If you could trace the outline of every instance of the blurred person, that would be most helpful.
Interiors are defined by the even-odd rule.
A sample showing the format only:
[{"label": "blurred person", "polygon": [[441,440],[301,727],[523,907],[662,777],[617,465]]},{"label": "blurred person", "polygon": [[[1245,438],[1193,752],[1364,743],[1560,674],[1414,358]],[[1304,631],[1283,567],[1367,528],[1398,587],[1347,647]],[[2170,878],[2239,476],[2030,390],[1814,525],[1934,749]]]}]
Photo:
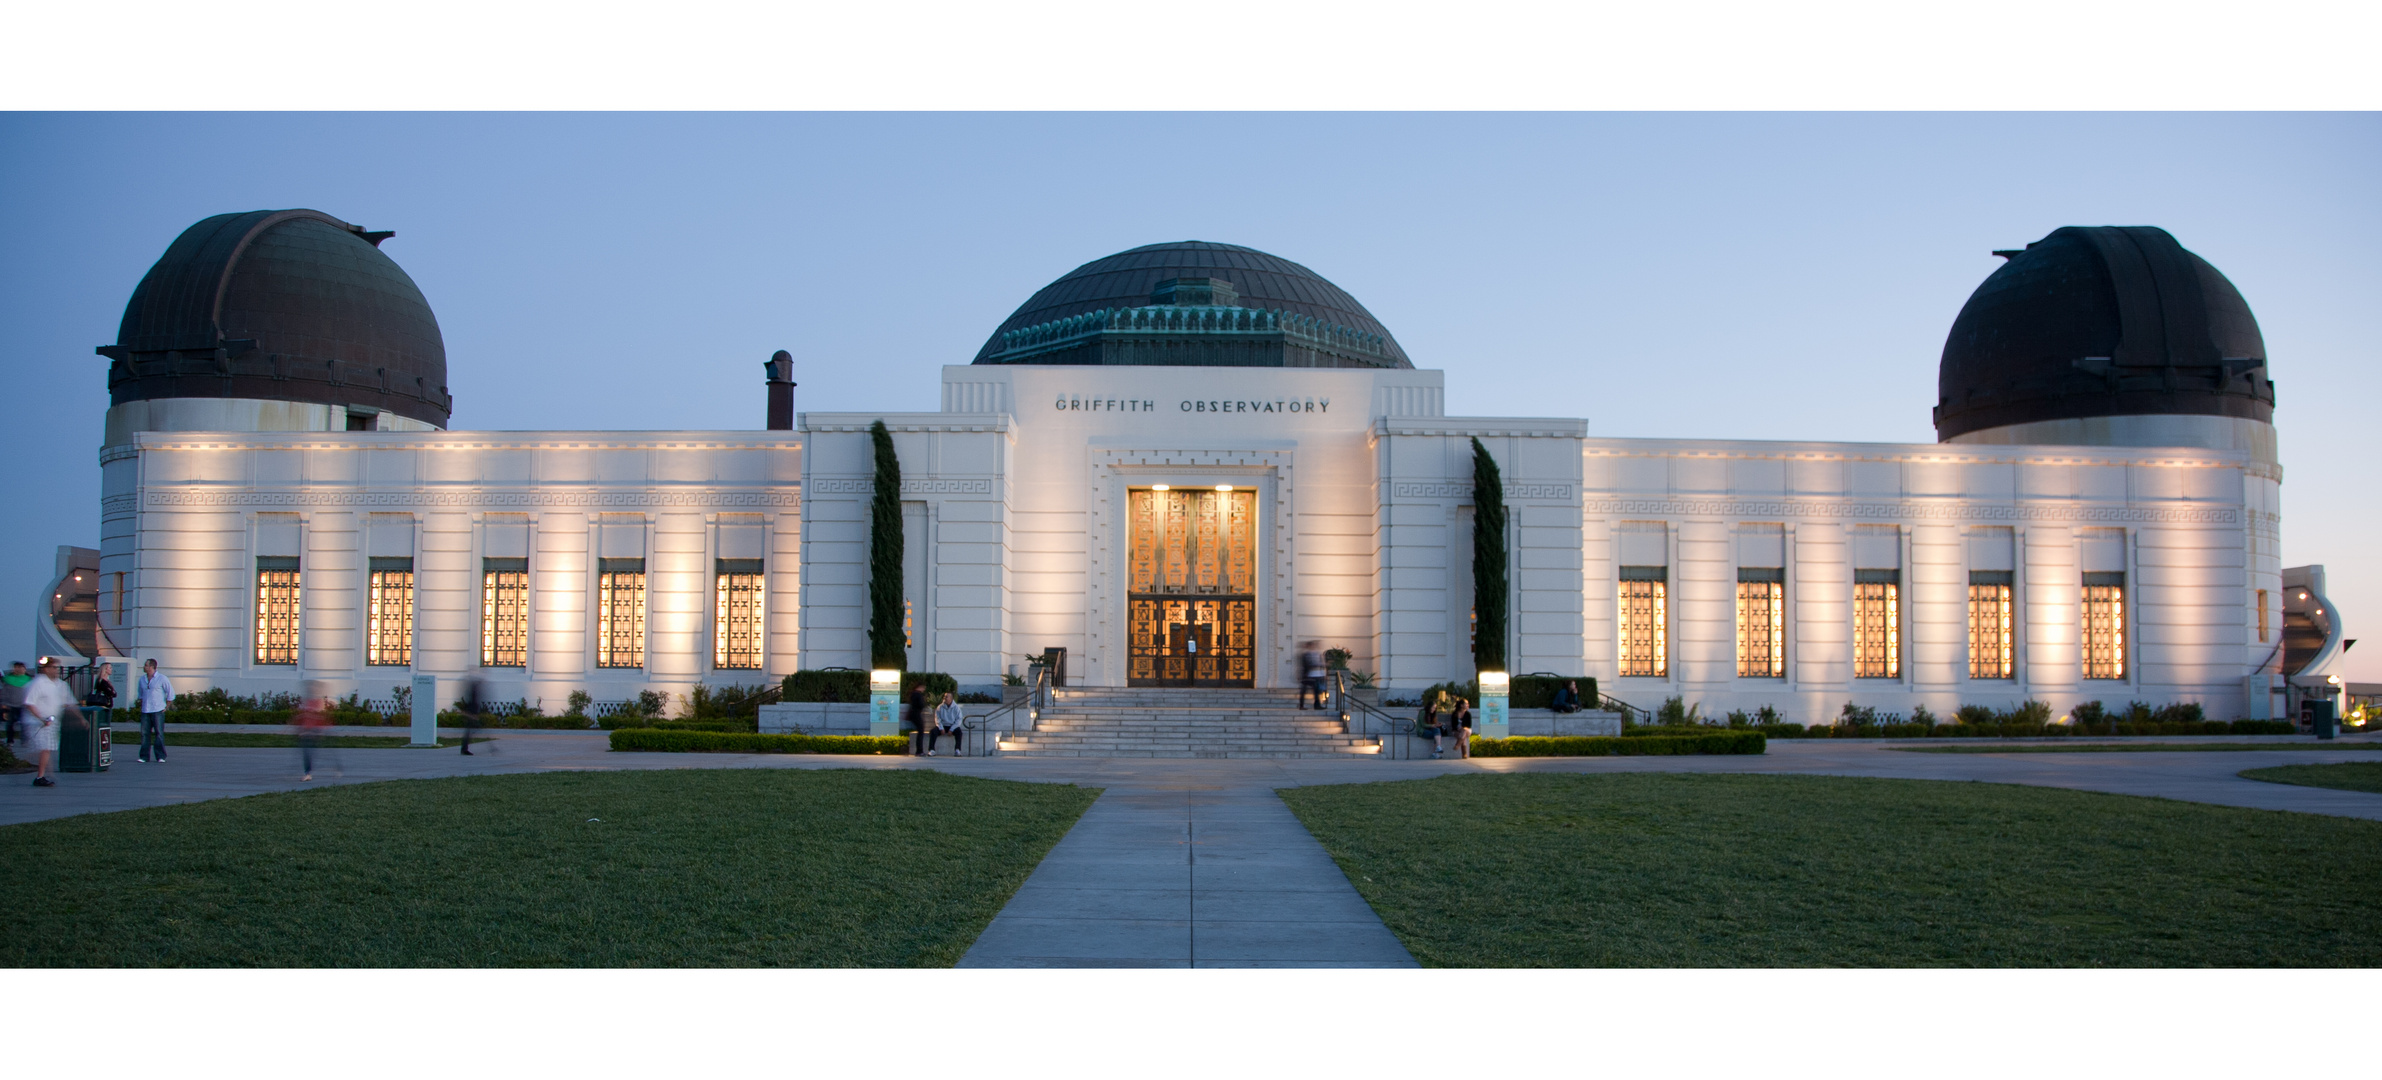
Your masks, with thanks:
[{"label": "blurred person", "polygon": [[87,707],[113,708],[118,692],[107,675],[107,665],[99,665],[96,670],[92,689],[83,702]]},{"label": "blurred person", "polygon": [[1567,681],[1564,686],[1556,692],[1551,707],[1553,712],[1563,714],[1579,712],[1582,706],[1576,681]]},{"label": "blurred person", "polygon": [[0,676],[0,720],[5,722],[4,738],[11,745],[18,744],[20,737],[19,723],[21,719],[24,689],[32,677],[23,661],[15,661],[5,676]]},{"label": "blurred person", "polygon": [[1455,697],[1453,709],[1449,718],[1449,726],[1456,743],[1459,758],[1469,758],[1470,742],[1473,729],[1473,716],[1469,700],[1461,695]]},{"label": "blurred person", "polygon": [[1326,709],[1324,698],[1326,673],[1324,656],[1320,650],[1320,641],[1309,640],[1303,644],[1298,659],[1303,679],[1299,708],[1305,709],[1309,693],[1313,695],[1316,710],[1321,711]]},{"label": "blurred person", "polygon": [[1444,690],[1426,696],[1422,717],[1422,726],[1431,731],[1434,742],[1434,758],[1440,758],[1444,751],[1444,740],[1448,732],[1447,722],[1448,696]]},{"label": "blurred person", "polygon": [[72,703],[72,696],[68,689],[56,679],[57,664],[44,660],[36,674],[25,684],[22,708],[27,750],[36,755],[36,776],[32,782],[33,786],[55,786],[51,774],[51,764],[58,745],[58,737],[64,712]]},{"label": "blurred person", "polygon": [[945,692],[935,711],[935,731],[927,736],[928,756],[935,756],[934,740],[937,735],[949,734],[953,741],[954,756],[960,756],[964,743],[964,711],[956,702],[953,692]]},{"label": "blurred person", "polygon": [[931,756],[933,734],[926,721],[926,685],[921,680],[912,687],[905,712],[904,729],[911,733],[913,756]]},{"label": "blurred person", "polygon": [[477,675],[465,677],[463,689],[463,697],[458,703],[464,719],[464,725],[461,754],[468,756],[473,754],[470,747],[473,734],[481,722],[483,683]]},{"label": "blurred person", "polygon": [[313,775],[315,754],[325,729],[330,726],[325,684],[317,679],[306,684],[301,702],[294,718],[294,724],[301,753],[302,781],[310,781]]},{"label": "blurred person", "polygon": [[162,734],[163,717],[176,693],[169,678],[161,672],[155,658],[144,661],[143,673],[136,682],[135,703],[141,718],[141,741],[137,761],[162,763],[167,756]]}]

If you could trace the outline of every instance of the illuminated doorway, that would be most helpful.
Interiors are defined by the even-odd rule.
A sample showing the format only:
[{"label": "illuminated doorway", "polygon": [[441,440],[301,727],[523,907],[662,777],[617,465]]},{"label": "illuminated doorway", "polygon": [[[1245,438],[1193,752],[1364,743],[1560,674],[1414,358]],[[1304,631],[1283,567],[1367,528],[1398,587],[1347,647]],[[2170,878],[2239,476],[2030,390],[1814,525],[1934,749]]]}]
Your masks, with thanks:
[{"label": "illuminated doorway", "polygon": [[1130,654],[1127,685],[1171,687],[1253,687],[1256,601],[1255,491],[1229,487],[1172,490],[1155,486],[1129,490],[1129,602]]}]

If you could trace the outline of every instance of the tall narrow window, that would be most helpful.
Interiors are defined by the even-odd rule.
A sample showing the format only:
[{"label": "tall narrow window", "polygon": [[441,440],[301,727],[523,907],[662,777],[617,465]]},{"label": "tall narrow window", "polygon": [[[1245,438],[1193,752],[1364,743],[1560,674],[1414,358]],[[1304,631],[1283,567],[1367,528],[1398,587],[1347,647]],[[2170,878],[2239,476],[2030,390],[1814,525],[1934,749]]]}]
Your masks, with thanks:
[{"label": "tall narrow window", "polygon": [[762,667],[763,576],[761,559],[718,559],[717,563],[715,621],[715,668],[756,670]]},{"label": "tall narrow window", "polygon": [[2258,642],[2263,643],[2269,642],[2270,628],[2270,621],[2268,609],[2268,591],[2260,588],[2256,593],[2256,612],[2255,617]]},{"label": "tall narrow window", "polygon": [[644,559],[640,558],[599,558],[597,638],[597,665],[606,668],[640,668],[644,666],[644,647],[646,615]]},{"label": "tall narrow window", "polygon": [[1625,676],[1667,677],[1667,566],[1621,566],[1620,573],[1621,641],[1620,674]]},{"label": "tall narrow window", "polygon": [[2125,588],[2123,572],[2084,572],[2083,576],[2083,677],[2089,679],[2125,679]]},{"label": "tall narrow window", "polygon": [[529,608],[527,558],[484,558],[483,562],[482,665],[492,667],[525,667]]},{"label": "tall narrow window", "polygon": [[374,557],[369,559],[366,641],[367,664],[377,666],[410,666],[414,616],[414,572],[411,558]]},{"label": "tall narrow window", "polygon": [[2014,573],[2010,571],[1971,571],[1968,595],[1969,677],[1973,679],[2010,679],[2014,677],[2013,606],[2012,601]]},{"label": "tall narrow window", "polygon": [[1900,678],[1899,570],[1855,570],[1855,677],[1860,678]]},{"label": "tall narrow window", "polygon": [[255,662],[259,664],[294,665],[298,662],[301,603],[299,558],[292,557],[257,557],[256,581]]},{"label": "tall narrow window", "polygon": [[1737,599],[1737,673],[1739,677],[1780,678],[1784,676],[1784,639],[1783,568],[1759,568],[1741,567],[1738,572]]}]

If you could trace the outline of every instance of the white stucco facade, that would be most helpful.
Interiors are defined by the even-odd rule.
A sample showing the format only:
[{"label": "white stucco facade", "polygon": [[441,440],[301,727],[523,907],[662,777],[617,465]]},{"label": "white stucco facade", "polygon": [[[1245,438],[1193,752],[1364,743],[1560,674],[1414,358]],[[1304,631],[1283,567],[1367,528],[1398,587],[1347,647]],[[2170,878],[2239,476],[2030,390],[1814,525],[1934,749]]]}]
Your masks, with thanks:
[{"label": "white stucco facade", "polygon": [[[1977,704],[2201,701],[2217,719],[2246,715],[2245,676],[2269,660],[2253,599],[2264,589],[2280,626],[2278,474],[2253,448],[1826,443],[1594,438],[1585,419],[1447,417],[1440,370],[963,365],[944,368],[940,413],[804,413],[793,432],[136,432],[104,451],[101,627],[131,654],[158,657],[184,686],[278,691],[310,677],[378,697],[412,672],[485,677],[499,698],[622,700],[641,690],[774,680],[800,667],[866,667],[871,421],[886,422],[901,460],[913,669],[947,672],[969,687],[995,683],[1028,653],[1066,647],[1076,682],[1125,684],[1124,501],[1131,488],[1232,486],[1257,492],[1256,686],[1287,686],[1300,640],[1342,647],[1392,691],[1470,677],[1472,439],[1497,458],[1507,488],[1511,670],[1594,676],[1607,694],[1646,709],[1678,695],[1712,713],[1770,705],[1797,722],[1826,722],[1848,701],[1889,711]],[[647,610],[641,666],[602,667],[591,624],[599,563],[643,559]],[[369,664],[364,645],[364,579],[374,559],[412,559],[415,587],[410,664]],[[1784,654],[1779,675],[1740,676],[1737,583],[1749,566],[1783,578]],[[1667,585],[1661,675],[1622,674],[1619,589],[1624,567],[1659,569]],[[483,567],[523,559],[529,582],[527,653],[518,666],[485,666]],[[749,668],[718,665],[716,570],[762,565],[763,653]],[[1968,590],[1974,572],[2009,575],[2015,652],[2009,678],[1971,677]],[[296,662],[257,663],[258,560],[295,560],[304,585]],[[2085,574],[2123,575],[2123,676],[2087,679],[2081,662],[2080,593]],[[1852,596],[1857,573],[1898,581],[1894,676],[1856,677]]]}]

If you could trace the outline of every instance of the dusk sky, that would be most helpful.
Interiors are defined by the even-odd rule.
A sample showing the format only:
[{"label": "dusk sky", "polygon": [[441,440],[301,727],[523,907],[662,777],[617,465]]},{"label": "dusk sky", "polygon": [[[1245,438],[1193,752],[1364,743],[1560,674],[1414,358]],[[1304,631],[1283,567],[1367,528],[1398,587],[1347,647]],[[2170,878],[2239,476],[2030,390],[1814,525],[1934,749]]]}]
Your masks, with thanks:
[{"label": "dusk sky", "polygon": [[[457,429],[713,429],[763,426],[762,360],[781,347],[796,357],[799,410],[933,411],[940,365],[968,362],[995,326],[1036,289],[1081,263],[1133,246],[1186,238],[1248,245],[1302,263],[1354,294],[1422,367],[1446,369],[1450,414],[1585,416],[1592,435],[1932,442],[1937,361],[1954,314],[2009,249],[2067,225],[2159,225],[2229,276],[2256,313],[2270,354],[2284,467],[2283,565],[2325,563],[2351,636],[2382,637],[2375,437],[2382,302],[2382,118],[2374,114],[303,114],[37,115],[0,115],[0,315],[13,421],[0,436],[14,496],[0,562],[0,661],[31,657],[32,613],[61,543],[97,547],[105,359],[129,292],[182,228],[217,212],[308,207],[396,236],[383,246],[429,297],[445,337]],[[2382,682],[2382,639],[2349,654],[2349,678]]]}]

